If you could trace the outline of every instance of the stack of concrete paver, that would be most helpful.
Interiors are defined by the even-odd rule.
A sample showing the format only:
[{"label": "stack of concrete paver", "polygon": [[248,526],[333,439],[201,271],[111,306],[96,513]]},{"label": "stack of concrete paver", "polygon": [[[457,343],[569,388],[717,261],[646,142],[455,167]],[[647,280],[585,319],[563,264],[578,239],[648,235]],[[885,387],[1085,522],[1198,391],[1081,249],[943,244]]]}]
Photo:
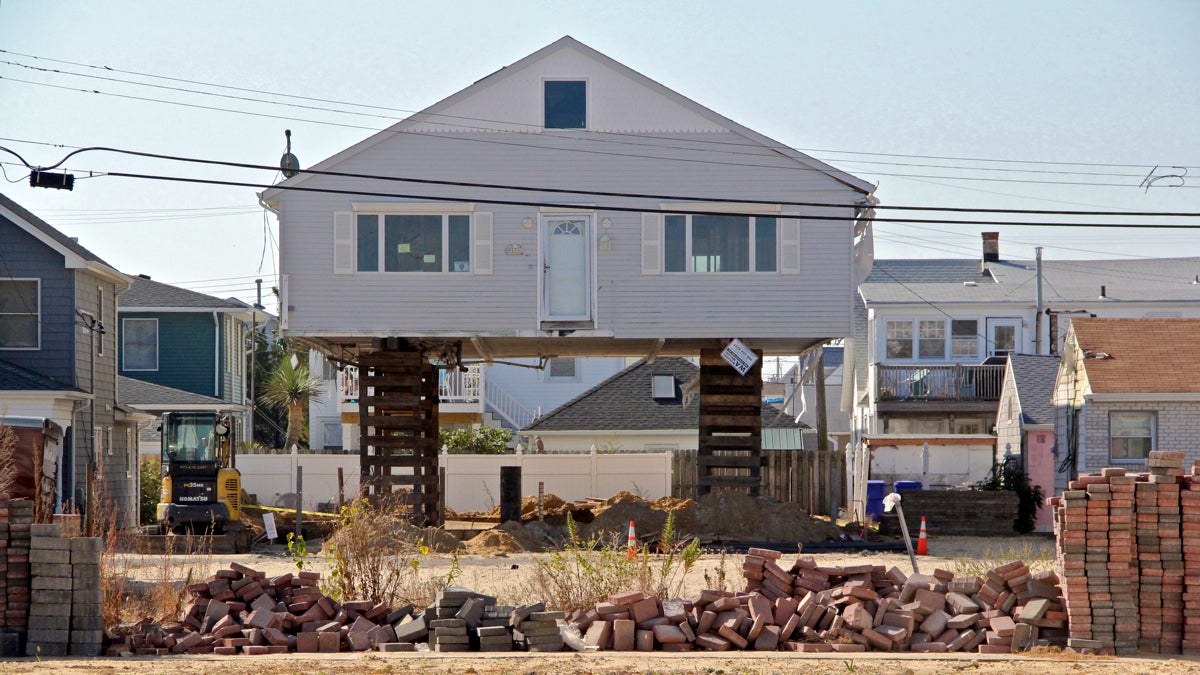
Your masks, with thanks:
[{"label": "stack of concrete paver", "polygon": [[[1189,480],[1183,469],[1184,452],[1151,451],[1147,460],[1148,473],[1130,473],[1120,468],[1106,468],[1100,474],[1079,476],[1061,496],[1050,499],[1055,511],[1058,557],[1070,627],[1068,646],[1089,653],[1129,655],[1137,652],[1176,653],[1187,647],[1186,621],[1190,612],[1184,603],[1200,599],[1185,592],[1185,581],[1194,568],[1200,582],[1200,557],[1188,568],[1188,553],[1200,544],[1200,509],[1195,513],[1195,527],[1185,527],[1184,504],[1195,504],[1180,491]],[[1200,624],[1200,613],[1192,619]]]},{"label": "stack of concrete paver", "polygon": [[69,654],[77,656],[98,656],[102,653],[104,635],[103,600],[100,567],[100,557],[103,550],[103,538],[76,537],[68,540],[70,545],[72,576],[70,635]]},{"label": "stack of concrete paver", "polygon": [[670,600],[663,602],[636,592],[612,595],[604,602],[569,617],[569,623],[585,634],[585,645],[596,649],[673,651],[751,649],[761,651],[843,652],[882,651],[1011,653],[1037,645],[1066,644],[1066,614],[1059,598],[1058,579],[1052,571],[1034,574],[1020,561],[989,570],[986,577],[957,578],[944,570],[906,576],[898,569],[879,566],[821,567],[810,559],[800,558],[785,568],[778,550],[751,549],[742,566],[748,585],[743,593],[707,590],[696,601]]},{"label": "stack of concrete paver", "polygon": [[26,656],[67,656],[70,640],[70,619],[72,592],[71,540],[62,538],[59,526],[54,524],[33,524],[31,530],[30,551],[29,556],[32,575],[28,633],[26,647]]},{"label": "stack of concrete paver", "polygon": [[29,557],[30,531],[33,518],[33,503],[29,500],[0,499],[0,569],[0,604],[3,608],[0,618],[0,657],[13,657],[22,656],[28,625],[28,612],[30,600],[30,568]]},{"label": "stack of concrete paver", "polygon": [[1189,476],[1184,478],[1184,486],[1180,494],[1181,516],[1181,545],[1184,569],[1183,620],[1184,624],[1181,653],[1190,656],[1200,656],[1200,460],[1194,462]]}]

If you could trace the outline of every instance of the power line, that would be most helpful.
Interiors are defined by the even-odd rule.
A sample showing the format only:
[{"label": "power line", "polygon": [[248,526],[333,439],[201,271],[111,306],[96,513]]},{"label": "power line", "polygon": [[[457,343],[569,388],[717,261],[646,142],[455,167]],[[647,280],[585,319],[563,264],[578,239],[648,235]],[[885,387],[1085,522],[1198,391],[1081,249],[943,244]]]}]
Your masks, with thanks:
[{"label": "power line", "polygon": [[[215,97],[261,104],[276,105],[315,111],[394,120],[394,116],[275,101],[259,98],[202,91],[194,89],[141,82],[126,79],[72,72],[51,68],[44,68],[16,62],[0,60],[0,64],[24,68],[41,72],[102,80],[190,94]],[[1080,175],[1089,176],[1143,178],[1145,173],[1120,173],[989,167],[949,166],[939,164],[853,159],[855,163],[893,166],[933,168],[972,171],[984,171],[1054,175]],[[612,143],[645,147],[682,149],[700,152],[718,152],[724,154],[762,157],[762,152],[741,152],[723,149],[714,149],[631,142],[602,137],[571,136],[578,140],[600,143]],[[441,126],[450,126],[472,131],[491,131],[495,129],[487,127],[446,123],[442,122]],[[738,143],[721,143],[721,145],[762,148],[767,146]],[[680,139],[665,137],[654,137],[666,140],[692,142],[687,139]],[[480,120],[502,124],[511,124],[498,120]],[[959,158],[954,161],[975,161]],[[622,136],[632,136],[632,134],[618,133]],[[537,126],[538,132],[544,128]],[[646,138],[650,137],[643,135],[637,137]],[[513,133],[532,133],[517,131]]]},{"label": "power line", "polygon": [[[759,204],[844,209],[850,205],[842,203],[763,200],[696,195],[689,196],[575,189],[431,179],[306,169],[297,173],[304,174],[457,187],[496,189],[531,192],[643,199],[692,201],[746,204]],[[985,213],[1035,215],[1146,217],[1200,217],[1200,212],[1153,212],[1010,209],[971,207],[949,207],[886,205],[879,204],[873,208],[906,211],[937,211],[957,213]],[[100,146],[75,148],[54,164],[37,168],[45,170],[55,169],[72,157],[87,152],[107,152],[154,159],[256,170],[278,171],[276,166],[191,157]],[[876,218],[881,222],[936,222],[940,221],[890,219]],[[982,221],[974,224],[1017,224]],[[0,150],[16,154],[0,145]],[[283,188],[283,183],[272,186]]]},{"label": "power line", "polygon": [[[515,206],[579,208],[578,204],[485,198],[462,196],[375,192],[369,191],[266,184],[173,176],[144,174],[125,172],[103,172],[105,176],[114,177],[266,189],[274,188],[291,191],[422,200],[442,202],[459,201]],[[1033,227],[1149,228],[1162,229],[1200,229],[1200,224],[1122,223],[1045,223],[971,220],[940,220],[875,217],[875,222],[909,222],[943,224]],[[663,214],[762,217],[762,213],[747,212],[741,213],[675,208],[665,208],[650,210],[643,207],[630,207],[611,205],[590,205],[591,210],[642,213],[652,212]],[[780,215],[784,218],[792,217],[802,220],[820,220],[843,221],[848,219],[844,216]]]},{"label": "power line", "polygon": [[[399,108],[278,92],[155,74],[48,57],[0,49],[0,53],[98,70],[108,73],[120,73],[187,84],[324,103],[402,113],[406,115],[422,114],[432,117],[521,126],[540,131],[544,129],[542,125],[439,113],[427,113],[422,110]],[[1023,160],[954,156],[946,156],[813,148],[795,148],[803,152],[821,152],[873,156],[938,160],[1073,166],[1129,168],[1147,169],[1152,164],[1102,163],[1059,161]],[[686,139],[691,143],[748,147],[764,147],[752,142],[723,141],[708,139]],[[616,132],[609,132],[610,135],[622,135],[640,138],[656,138],[664,140],[686,140],[672,137]],[[1163,166],[1177,164],[1166,162],[1158,162]],[[282,104],[278,102],[260,101],[265,103]],[[1184,166],[1183,168],[1200,168],[1196,166]],[[149,86],[148,83],[130,82]],[[28,68],[34,68],[23,64],[16,64]],[[90,76],[75,74],[82,77]],[[210,92],[195,92],[205,94]]]},{"label": "power line", "polygon": [[[420,135],[422,138],[531,148],[546,151],[579,153],[603,156],[613,156],[640,159],[793,171],[811,171],[827,173],[824,169],[806,166],[758,164],[693,158],[635,154],[538,144],[523,143],[471,136],[432,134],[294,117],[175,101],[65,86],[0,75],[0,79],[56,89],[212,111],[291,121],[365,130],[379,133]],[[877,176],[1030,184],[1095,187],[1137,187],[1131,184],[1077,181],[1029,180],[1025,179],[873,172]],[[584,138],[544,134],[528,134],[532,137],[588,141]],[[655,144],[648,146],[665,149],[681,149],[699,153],[702,149]],[[1180,185],[1171,187],[1195,188],[1200,186]],[[768,157],[757,153],[748,153],[755,156]],[[780,154],[781,159],[792,159]],[[760,146],[771,150],[770,146]]]}]

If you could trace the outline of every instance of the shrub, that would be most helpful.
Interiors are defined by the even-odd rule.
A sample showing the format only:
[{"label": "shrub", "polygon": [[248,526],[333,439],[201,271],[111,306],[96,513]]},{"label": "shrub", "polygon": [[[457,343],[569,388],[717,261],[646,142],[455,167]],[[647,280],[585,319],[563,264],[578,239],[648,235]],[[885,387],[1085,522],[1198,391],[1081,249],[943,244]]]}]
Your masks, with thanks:
[{"label": "shrub", "polygon": [[1014,523],[1014,530],[1022,535],[1034,531],[1037,512],[1043,503],[1043,493],[1040,486],[1032,484],[1027,474],[1019,468],[1015,461],[1011,460],[994,465],[988,479],[976,484],[981,490],[997,491],[1002,490],[1015,492],[1018,497],[1018,515]]},{"label": "shrub", "polygon": [[444,428],[439,429],[439,444],[443,447],[447,447],[450,454],[504,454],[508,452],[508,445],[512,439],[512,431],[505,428],[482,427],[480,428],[463,428],[451,430]]},{"label": "shrub", "polygon": [[139,479],[141,488],[139,506],[139,521],[141,525],[154,525],[157,520],[157,506],[161,498],[162,481],[161,462],[159,458],[155,457],[141,461],[139,467]]}]

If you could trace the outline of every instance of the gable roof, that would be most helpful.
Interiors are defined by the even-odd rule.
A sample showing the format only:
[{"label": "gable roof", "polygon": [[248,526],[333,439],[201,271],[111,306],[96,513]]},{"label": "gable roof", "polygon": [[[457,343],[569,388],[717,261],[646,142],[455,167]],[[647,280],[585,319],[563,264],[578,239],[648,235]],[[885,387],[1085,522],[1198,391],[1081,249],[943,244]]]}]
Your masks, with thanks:
[{"label": "gable roof", "polygon": [[46,392],[63,391],[82,393],[82,390],[49,377],[17,365],[0,358],[0,391],[42,391]]},{"label": "gable roof", "polygon": [[1200,319],[1116,318],[1076,318],[1071,321],[1070,332],[1074,334],[1073,342],[1081,353],[1088,384],[1093,394],[1200,394],[1200,360],[1196,356],[1200,351]]},{"label": "gable roof", "polygon": [[[860,287],[860,293],[867,304],[998,303],[1033,306],[1036,298],[1036,261],[1008,260],[981,265],[978,259],[929,259],[875,260],[871,273]],[[1106,260],[1043,260],[1043,303],[1054,305],[1073,304],[1082,309],[1108,302],[1193,302],[1200,305],[1200,257]],[[1100,299],[1102,285],[1106,299]]]},{"label": "gable roof", "polygon": [[119,398],[121,404],[144,409],[167,409],[180,406],[210,406],[216,408],[229,408],[230,404],[222,400],[124,376],[118,376]]},{"label": "gable roof", "polygon": [[[729,119],[567,35],[507,66],[503,67],[476,81],[467,87],[345,150],[314,165],[311,170],[325,170],[400,133],[410,133],[439,117],[457,120],[456,116],[443,114],[454,105],[508,78],[562,50],[572,50],[607,67],[700,116],[716,124],[757,143],[775,153],[821,173],[865,195],[870,194],[876,189],[874,185],[798,151]],[[499,120],[465,119],[454,125],[458,134],[467,131],[505,131],[520,133],[521,124]],[[302,173],[262,192],[260,196],[264,202],[273,200],[288,187],[298,186],[313,174]],[[497,128],[481,129],[476,127],[490,122]],[[587,130],[571,130],[582,135]],[[540,134],[541,128],[527,133]]]},{"label": "gable roof", "polygon": [[61,253],[67,260],[67,267],[72,268],[85,267],[119,283],[128,283],[126,277],[95,254],[52,226],[5,195],[0,192],[0,217],[5,217],[47,245]]},{"label": "gable roof", "polygon": [[118,309],[165,308],[187,308],[201,310],[249,310],[251,307],[240,301],[232,299],[223,299],[155,281],[143,276],[133,277],[131,287],[120,296]]},{"label": "gable roof", "polygon": [[1046,356],[1010,354],[1008,364],[1009,372],[1014,381],[1014,388],[1019,399],[1023,424],[1052,424],[1055,420],[1055,410],[1052,399],[1060,359],[1056,356]]},{"label": "gable roof", "polygon": [[[679,387],[700,372],[697,367],[684,358],[660,358],[650,365],[643,360],[621,371],[533,422],[523,431],[660,430],[699,429],[699,400],[694,398],[685,409]],[[762,413],[763,428],[792,429],[807,428],[773,406],[764,403]],[[676,383],[675,397],[669,399],[653,399],[651,387],[653,375],[673,375]]]}]

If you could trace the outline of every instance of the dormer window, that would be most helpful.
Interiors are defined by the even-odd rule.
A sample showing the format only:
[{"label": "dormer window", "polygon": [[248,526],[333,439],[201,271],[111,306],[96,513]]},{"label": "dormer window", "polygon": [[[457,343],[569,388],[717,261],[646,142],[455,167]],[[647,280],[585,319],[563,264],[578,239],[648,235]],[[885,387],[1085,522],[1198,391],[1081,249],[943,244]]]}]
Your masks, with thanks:
[{"label": "dormer window", "polygon": [[652,380],[652,397],[657,400],[668,399],[672,400],[676,398],[676,385],[675,376],[668,374],[661,375],[653,375]]},{"label": "dormer window", "polygon": [[544,129],[587,129],[587,82],[582,80],[546,80],[544,84]]}]

